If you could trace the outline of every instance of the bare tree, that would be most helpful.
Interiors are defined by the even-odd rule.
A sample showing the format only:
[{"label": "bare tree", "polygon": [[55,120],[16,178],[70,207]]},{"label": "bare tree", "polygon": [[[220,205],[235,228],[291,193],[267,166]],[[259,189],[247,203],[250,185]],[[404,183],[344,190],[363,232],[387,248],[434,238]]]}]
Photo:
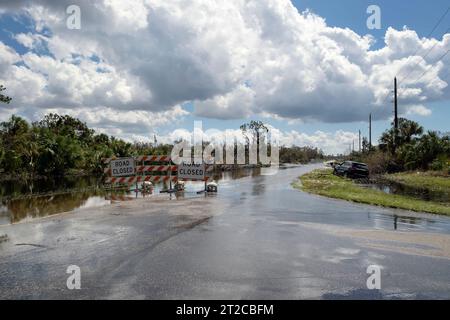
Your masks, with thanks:
[{"label": "bare tree", "polygon": [[259,163],[259,146],[261,139],[265,137],[264,136],[269,130],[265,124],[261,121],[255,121],[253,120],[249,122],[251,123],[246,123],[240,126],[241,131],[242,131],[244,136],[246,139],[249,150],[250,150],[250,140],[246,133],[250,132],[251,133],[253,137],[253,141],[256,140],[258,153],[257,151],[257,163]]}]

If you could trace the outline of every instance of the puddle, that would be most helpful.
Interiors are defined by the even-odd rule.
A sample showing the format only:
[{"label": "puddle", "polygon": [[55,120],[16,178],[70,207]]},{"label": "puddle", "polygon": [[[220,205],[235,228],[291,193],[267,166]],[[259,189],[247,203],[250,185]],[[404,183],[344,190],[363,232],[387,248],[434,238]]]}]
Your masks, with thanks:
[{"label": "puddle", "polygon": [[381,191],[388,194],[394,194],[403,195],[416,198],[421,199],[425,201],[432,201],[446,203],[450,203],[450,193],[446,192],[438,191],[432,191],[428,189],[424,188],[416,188],[408,186],[393,182],[383,180],[379,180],[369,183],[360,183],[363,187]]}]

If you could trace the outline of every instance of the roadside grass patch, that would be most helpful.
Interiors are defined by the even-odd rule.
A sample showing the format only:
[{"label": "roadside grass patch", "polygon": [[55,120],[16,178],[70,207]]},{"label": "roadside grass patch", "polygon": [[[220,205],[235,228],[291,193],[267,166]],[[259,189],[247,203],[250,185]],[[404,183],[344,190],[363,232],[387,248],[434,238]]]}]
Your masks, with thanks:
[{"label": "roadside grass patch", "polygon": [[399,183],[409,187],[420,188],[424,188],[433,191],[446,192],[450,193],[450,176],[441,174],[440,172],[405,172],[401,173],[391,174],[386,174],[381,177],[388,181]]},{"label": "roadside grass patch", "polygon": [[450,215],[450,204],[446,204],[432,201],[426,201],[408,196],[395,194],[388,194],[381,191],[362,187],[355,184],[352,180],[334,176],[331,169],[318,169],[302,176],[292,183],[293,187],[300,189],[306,192],[316,194],[333,198],[374,205],[387,207],[404,209],[419,212],[425,212],[439,214]]}]

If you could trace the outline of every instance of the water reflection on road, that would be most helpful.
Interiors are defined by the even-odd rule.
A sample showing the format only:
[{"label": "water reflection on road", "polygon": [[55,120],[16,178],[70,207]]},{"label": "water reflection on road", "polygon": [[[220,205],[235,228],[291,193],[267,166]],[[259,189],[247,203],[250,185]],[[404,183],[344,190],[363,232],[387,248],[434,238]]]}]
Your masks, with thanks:
[{"label": "water reflection on road", "polygon": [[[98,207],[110,204],[115,201],[127,201],[139,198],[149,197],[160,193],[160,191],[168,189],[169,184],[157,183],[151,193],[146,193],[136,192],[136,186],[132,185],[129,190],[113,190],[107,191],[102,188],[101,179],[93,178],[79,177],[79,178],[39,181],[35,182],[30,185],[23,183],[9,183],[1,185],[0,196],[0,225],[21,222],[35,218],[40,218],[60,213],[81,210],[81,209]],[[260,169],[241,169],[241,170],[222,172],[216,172],[214,175],[214,180],[227,182],[244,177],[259,175]],[[175,194],[170,198],[174,200],[182,198],[198,196],[197,191],[202,190],[204,186],[203,182],[188,182],[186,186],[186,192]],[[137,189],[141,189],[140,184]]]},{"label": "water reflection on road", "polygon": [[391,230],[406,231],[411,230],[450,233],[450,217],[417,213],[400,210],[353,203],[309,194],[293,189],[290,184],[296,177],[321,165],[290,167],[279,170],[278,174],[274,176],[258,176],[220,183],[219,197],[228,198],[227,202],[234,203],[241,213],[264,215],[271,218],[276,212],[276,219],[294,222],[303,222],[320,223],[363,228],[370,228],[384,230]]},{"label": "water reflection on road", "polygon": [[[276,218],[283,221],[321,223],[355,227],[405,231],[410,230],[426,230],[430,232],[439,232],[450,233],[450,217],[416,213],[398,210],[371,206],[336,200],[308,194],[292,188],[290,183],[301,174],[321,166],[321,164],[304,166],[288,166],[280,169],[276,175],[268,176],[261,176],[259,169],[244,169],[228,172],[216,172],[214,178],[219,184],[219,192],[216,196],[218,201],[225,205],[235,207],[243,214],[256,214],[265,216],[271,219],[276,212]],[[138,198],[153,196],[132,191],[106,191],[95,184],[95,188],[86,190],[82,192],[67,192],[53,195],[30,197],[8,201],[3,201],[0,205],[0,224],[16,223],[30,219],[65,212],[76,212],[82,209],[99,207],[118,201],[128,201]],[[188,182],[185,192],[171,195],[170,199],[175,200],[184,198],[203,197],[196,192],[203,189],[203,182]],[[152,195],[159,194],[161,190],[167,189],[168,185],[156,184]],[[84,180],[79,184],[86,185]]]},{"label": "water reflection on road", "polygon": [[91,190],[91,191],[68,193],[43,196],[31,196],[18,199],[4,201],[0,207],[0,224],[16,223],[21,221],[48,216],[64,212],[69,212],[80,208],[97,207],[111,203],[107,201],[103,195],[104,192],[100,190]]}]

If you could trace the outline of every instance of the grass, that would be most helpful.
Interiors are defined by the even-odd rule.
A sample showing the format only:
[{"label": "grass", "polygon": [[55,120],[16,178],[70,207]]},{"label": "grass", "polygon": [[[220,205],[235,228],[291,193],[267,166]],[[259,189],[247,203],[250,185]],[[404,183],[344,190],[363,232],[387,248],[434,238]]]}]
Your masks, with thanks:
[{"label": "grass", "polygon": [[442,173],[438,172],[403,172],[405,173],[389,174],[383,175],[383,178],[390,181],[402,184],[406,186],[423,189],[428,189],[432,191],[450,192],[450,177],[442,175]]},{"label": "grass", "polygon": [[351,180],[338,177],[333,175],[331,169],[319,169],[300,177],[300,179],[293,182],[294,187],[310,193],[316,194],[333,198],[346,200],[361,203],[387,207],[404,209],[419,212],[425,212],[437,214],[450,215],[450,204],[446,204],[435,202],[422,200],[403,195],[387,194],[381,191],[360,187]]}]

